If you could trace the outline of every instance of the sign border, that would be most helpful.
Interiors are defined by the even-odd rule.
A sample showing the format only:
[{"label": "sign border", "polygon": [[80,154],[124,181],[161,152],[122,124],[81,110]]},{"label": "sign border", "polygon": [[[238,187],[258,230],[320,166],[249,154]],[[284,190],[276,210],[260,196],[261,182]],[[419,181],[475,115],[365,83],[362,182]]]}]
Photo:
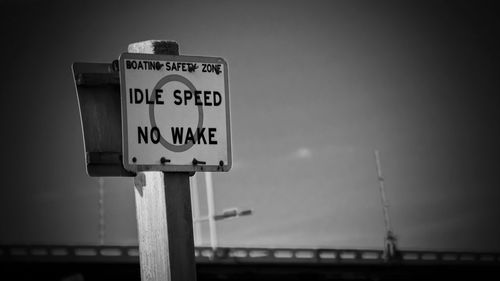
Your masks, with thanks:
[{"label": "sign border", "polygon": [[[230,170],[232,166],[232,151],[230,113],[229,83],[227,62],[221,57],[182,56],[135,53],[122,53],[119,58],[120,80],[120,93],[122,112],[122,145],[123,153],[122,162],[125,169],[132,172],[153,171],[176,172],[226,172]],[[149,60],[168,61],[195,62],[198,63],[217,63],[223,65],[223,69],[225,93],[226,119],[227,151],[227,162],[223,166],[215,165],[182,165],[166,163],[167,164],[152,164],[148,165],[132,164],[128,163],[129,156],[128,145],[127,106],[125,75],[125,59]]]}]

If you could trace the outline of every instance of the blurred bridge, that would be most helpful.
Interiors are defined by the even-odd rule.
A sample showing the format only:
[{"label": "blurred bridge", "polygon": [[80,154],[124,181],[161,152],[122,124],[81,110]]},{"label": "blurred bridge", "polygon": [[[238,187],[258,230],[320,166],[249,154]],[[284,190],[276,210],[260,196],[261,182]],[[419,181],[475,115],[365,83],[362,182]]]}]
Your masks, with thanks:
[{"label": "blurred bridge", "polygon": [[[195,252],[199,280],[373,280],[420,280],[434,278],[444,278],[452,280],[472,280],[485,277],[490,280],[500,280],[500,253],[437,251],[399,251],[397,257],[391,260],[384,259],[383,250],[345,249],[238,248],[220,248],[196,247]],[[139,255],[138,246],[48,245],[5,245],[0,247],[0,276],[7,274],[17,276],[9,280],[140,280]]]}]

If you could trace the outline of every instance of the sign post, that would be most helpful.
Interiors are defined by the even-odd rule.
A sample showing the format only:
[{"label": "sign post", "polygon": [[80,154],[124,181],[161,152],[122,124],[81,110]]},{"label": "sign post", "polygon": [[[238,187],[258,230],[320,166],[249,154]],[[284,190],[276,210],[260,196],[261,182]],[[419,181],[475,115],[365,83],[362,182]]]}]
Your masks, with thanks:
[{"label": "sign post", "polygon": [[150,172],[140,172],[135,179],[135,196],[139,243],[141,277],[141,281],[153,281],[166,280],[171,281],[196,280],[196,268],[195,264],[193,232],[188,173]]},{"label": "sign post", "polygon": [[[166,280],[170,281],[181,280],[196,280],[196,267],[194,257],[194,243],[193,238],[189,187],[189,175],[185,173],[168,174],[163,172],[142,172],[137,175],[134,182],[135,188],[135,197],[139,244],[141,276],[141,281],[149,281]],[[144,51],[147,46],[154,44],[150,40],[129,45],[128,52]],[[170,42],[171,48],[164,48],[163,55],[178,55],[178,44]]]},{"label": "sign post", "polygon": [[[120,59],[121,91],[122,95],[123,163],[125,169],[139,173],[135,179],[135,197],[138,227],[141,271],[142,281],[163,280],[179,281],[184,280],[196,280],[196,271],[189,180],[190,172],[201,171],[228,171],[231,164],[229,123],[228,117],[229,107],[226,66],[223,71],[225,79],[217,79],[215,72],[203,73],[203,63],[209,63],[204,58],[201,63],[195,59],[178,56],[178,45],[174,42],[146,41],[129,45],[129,54],[123,54]],[[151,56],[133,53],[139,51],[144,54],[145,50],[160,56]],[[213,64],[220,68],[223,62],[216,60]],[[211,82],[215,76],[216,83]]]}]

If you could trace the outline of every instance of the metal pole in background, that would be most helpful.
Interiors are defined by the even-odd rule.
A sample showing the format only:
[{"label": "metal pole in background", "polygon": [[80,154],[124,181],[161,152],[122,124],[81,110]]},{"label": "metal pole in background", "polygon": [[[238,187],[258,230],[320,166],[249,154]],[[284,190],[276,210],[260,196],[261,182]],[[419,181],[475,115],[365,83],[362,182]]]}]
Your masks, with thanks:
[{"label": "metal pole in background", "polygon": [[383,209],[384,218],[386,230],[388,233],[391,232],[391,224],[388,210],[389,206],[388,200],[387,200],[385,192],[384,177],[383,179],[382,173],[379,156],[379,152],[380,151],[376,150],[374,152],[375,156],[377,171],[378,178]]},{"label": "metal pole in background", "polygon": [[191,187],[192,191],[191,193],[192,197],[193,219],[194,227],[193,225],[194,231],[194,240],[195,246],[201,246],[202,240],[202,235],[201,226],[197,221],[200,217],[199,199],[198,186],[197,178],[196,174],[190,178],[191,180]]},{"label": "metal pole in background", "polygon": [[378,179],[379,183],[382,204],[383,206],[383,211],[386,230],[385,242],[383,255],[385,260],[388,261],[394,260],[396,258],[397,248],[397,238],[393,233],[390,219],[389,208],[389,204],[385,192],[385,188],[384,179],[382,173],[379,154],[378,150],[375,150],[374,153],[376,162]]},{"label": "metal pole in background", "polygon": [[211,172],[206,172],[205,175],[206,188],[207,198],[208,214],[208,218],[210,234],[210,245],[214,251],[218,246],[217,243],[217,234],[215,220],[215,206],[213,186],[212,177]]}]

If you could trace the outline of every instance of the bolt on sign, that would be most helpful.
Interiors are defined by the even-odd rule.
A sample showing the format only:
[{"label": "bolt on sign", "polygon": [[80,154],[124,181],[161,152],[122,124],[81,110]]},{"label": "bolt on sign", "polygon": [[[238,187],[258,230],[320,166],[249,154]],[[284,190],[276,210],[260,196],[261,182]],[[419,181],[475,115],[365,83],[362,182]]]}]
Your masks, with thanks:
[{"label": "bolt on sign", "polygon": [[156,55],[146,54],[124,53],[119,58],[122,108],[123,146],[123,163],[126,170],[133,171],[175,171],[179,172],[200,171],[229,171],[232,161],[231,150],[230,115],[227,63],[221,58],[207,57]]}]

